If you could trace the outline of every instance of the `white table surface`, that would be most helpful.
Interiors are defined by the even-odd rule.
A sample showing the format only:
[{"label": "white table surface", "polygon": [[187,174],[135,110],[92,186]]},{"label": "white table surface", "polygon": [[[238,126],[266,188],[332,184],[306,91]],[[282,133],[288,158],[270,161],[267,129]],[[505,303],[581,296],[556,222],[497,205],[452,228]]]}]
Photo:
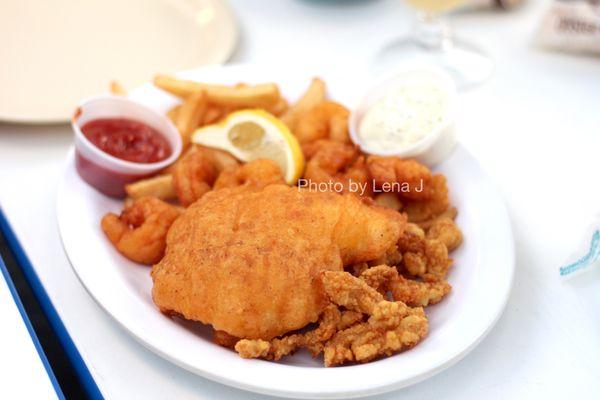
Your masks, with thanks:
[{"label": "white table surface", "polygon": [[[505,312],[494,329],[476,349],[456,365],[426,381],[378,399],[565,398],[591,399],[600,396],[600,269],[567,283],[559,282],[557,270],[577,242],[591,216],[600,210],[600,186],[598,182],[600,133],[600,59],[543,52],[532,46],[533,34],[542,12],[549,3],[532,0],[524,7],[511,13],[470,13],[454,16],[453,21],[464,35],[482,44],[497,60],[496,76],[484,86],[461,96],[461,111],[458,119],[460,140],[479,160],[506,198],[516,239],[517,267],[513,291]],[[145,398],[150,399],[256,399],[265,397],[218,385],[180,369],[143,348],[94,303],[74,275],[62,250],[55,219],[55,193],[64,158],[71,143],[71,132],[67,126],[33,127],[0,124],[0,203],[62,319],[104,396],[109,399]],[[399,35],[409,24],[410,14],[399,1],[231,0],[242,26],[242,39],[234,60],[262,63],[284,60],[296,62],[299,72],[305,62],[337,63],[342,68],[363,64],[385,41]]]},{"label": "white table surface", "polygon": [[54,399],[59,398],[31,337],[3,274],[0,272],[0,321],[2,321],[2,339],[0,343],[0,352],[2,360],[0,362],[0,374],[3,378],[0,387],[0,398],[15,398],[15,394],[19,394],[19,398],[40,399]]}]

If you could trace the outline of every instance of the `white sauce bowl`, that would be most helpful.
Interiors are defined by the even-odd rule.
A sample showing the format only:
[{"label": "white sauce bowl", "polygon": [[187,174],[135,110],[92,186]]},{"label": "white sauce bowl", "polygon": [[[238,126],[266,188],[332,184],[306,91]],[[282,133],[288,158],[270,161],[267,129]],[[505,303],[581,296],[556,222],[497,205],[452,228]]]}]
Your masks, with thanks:
[{"label": "white sauce bowl", "polygon": [[[456,142],[454,123],[456,99],[457,92],[455,83],[451,76],[439,69],[431,68],[420,68],[402,71],[390,78],[384,80],[367,92],[362,101],[355,110],[351,113],[349,123],[349,131],[352,141],[360,147],[363,152],[382,156],[395,156],[403,158],[413,158],[429,166],[434,166],[448,157],[454,149]],[[414,143],[403,147],[382,149],[375,146],[362,139],[359,130],[363,118],[369,109],[377,102],[397,87],[407,83],[413,84],[419,80],[429,84],[433,83],[439,86],[441,90],[447,94],[448,102],[447,110],[440,123],[423,137]]]}]

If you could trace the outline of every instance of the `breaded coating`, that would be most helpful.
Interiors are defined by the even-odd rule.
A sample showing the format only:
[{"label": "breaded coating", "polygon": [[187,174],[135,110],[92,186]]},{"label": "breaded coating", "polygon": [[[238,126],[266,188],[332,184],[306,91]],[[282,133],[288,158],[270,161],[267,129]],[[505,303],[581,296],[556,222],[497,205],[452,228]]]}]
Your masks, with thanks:
[{"label": "breaded coating", "polygon": [[437,303],[451,290],[451,286],[445,281],[422,282],[408,279],[398,274],[397,269],[386,265],[380,265],[368,269],[361,274],[360,278],[373,288],[377,290],[381,293],[386,293],[390,291],[394,300],[402,302],[410,306],[423,307]]},{"label": "breaded coating", "polygon": [[303,178],[310,182],[310,184],[325,184],[322,186],[340,192],[351,192],[357,195],[367,195],[371,194],[371,184],[366,168],[364,157],[360,155],[359,148],[354,145],[331,141],[318,141],[315,152],[307,163]]},{"label": "breaded coating", "polygon": [[231,155],[223,151],[196,146],[189,151],[175,164],[172,172],[173,178],[173,186],[178,198],[182,205],[187,207],[210,191],[220,172],[226,169],[233,168],[239,165],[238,161]]},{"label": "breaded coating", "polygon": [[369,269],[369,265],[366,261],[361,263],[353,264],[346,267],[345,270],[350,273],[354,276],[359,277],[365,270]]},{"label": "breaded coating", "polygon": [[386,294],[389,289],[389,282],[394,280],[398,278],[398,272],[396,268],[383,264],[373,267],[369,268],[362,272],[360,276],[359,276],[361,280],[365,281],[368,285],[384,295]]},{"label": "breaded coating", "polygon": [[428,229],[436,222],[441,219],[448,218],[454,220],[458,214],[458,210],[454,207],[449,207],[448,209],[435,217],[432,218],[424,221],[418,222],[416,223],[423,229]]},{"label": "breaded coating", "polygon": [[393,191],[402,198],[418,201],[423,201],[432,197],[434,188],[431,186],[432,175],[430,171],[426,166],[411,159],[406,160],[394,157],[369,156],[367,160],[367,166],[369,174],[375,184],[376,188],[380,189],[385,192]]},{"label": "breaded coating", "polygon": [[110,212],[101,219],[101,228],[117,250],[127,258],[135,262],[150,265],[161,260],[165,251],[167,233],[172,224],[183,212],[180,208],[153,197],[142,197],[127,204],[119,216]]},{"label": "breaded coating", "polygon": [[322,101],[300,116],[299,120],[295,123],[292,131],[301,144],[308,143],[321,139],[329,139],[336,142],[345,143],[350,142],[348,131],[348,118],[350,113],[348,109],[341,104],[331,101]]},{"label": "breaded coating", "polygon": [[373,314],[373,310],[378,303],[384,300],[383,296],[365,282],[344,271],[327,271],[322,274],[322,281],[325,292],[331,301],[350,310],[361,312],[369,315]]},{"label": "breaded coating", "polygon": [[374,196],[374,200],[377,204],[399,211],[402,209],[402,203],[397,194],[392,192],[385,192]]},{"label": "breaded coating", "polygon": [[217,330],[213,330],[213,342],[223,347],[234,349],[235,345],[240,339],[227,333],[228,332]]},{"label": "breaded coating", "polygon": [[399,265],[402,260],[402,256],[397,245],[395,245],[388,249],[384,255],[374,260],[369,261],[368,265],[373,266],[382,264],[391,265]]},{"label": "breaded coating", "polygon": [[389,355],[415,345],[427,334],[428,324],[422,308],[413,309],[400,302],[392,302],[384,300],[384,296],[361,279],[357,278],[346,272],[337,272],[329,271],[322,274],[323,286],[331,301],[350,310],[359,311],[370,316],[368,321],[337,332],[332,339],[326,342],[324,350],[325,366],[334,366],[349,362],[365,362],[383,355]]},{"label": "breaded coating", "polygon": [[452,261],[449,257],[447,248],[442,241],[435,239],[427,239],[423,230],[415,224],[408,223],[401,235],[398,242],[398,249],[402,254],[401,267],[410,275],[425,278],[429,280],[441,280],[445,279],[448,269],[452,265]]},{"label": "breaded coating", "polygon": [[319,325],[316,329],[303,333],[289,335],[281,338],[276,338],[269,341],[258,339],[253,340],[243,339],[236,344],[235,349],[243,358],[262,358],[270,360],[278,360],[285,356],[291,354],[299,348],[307,348],[315,358],[323,349],[324,342],[331,338],[338,330],[344,329],[362,320],[362,314],[354,311],[341,311],[334,305],[332,304],[326,307],[321,317]]},{"label": "breaded coating", "polygon": [[175,311],[187,319],[203,322],[242,339],[259,339],[268,340],[302,328],[317,321],[328,302],[319,278],[322,271],[343,271],[343,266],[378,258],[397,242],[405,221],[399,213],[366,204],[356,196],[304,191],[283,185],[271,185],[261,189],[244,186],[211,191],[184,211],[168,232],[165,257],[152,270],[154,304],[163,312]]},{"label": "breaded coating", "polygon": [[422,222],[434,218],[447,210],[450,204],[448,194],[445,175],[437,174],[432,177],[430,182],[431,194],[426,200],[406,200],[404,203],[403,211],[407,214],[409,222]]},{"label": "breaded coating", "polygon": [[258,159],[242,165],[231,168],[227,168],[220,173],[213,186],[213,190],[216,190],[229,187],[230,188],[245,185],[253,186],[259,188],[272,184],[285,184],[285,182],[281,169],[276,162],[269,159]]},{"label": "breaded coating", "polygon": [[448,249],[441,241],[434,239],[425,239],[425,252],[424,254],[426,262],[426,272],[423,277],[428,280],[444,280],[446,277],[449,269],[453,262],[448,255]]},{"label": "breaded coating", "polygon": [[394,300],[403,302],[411,306],[417,306],[424,307],[435,304],[441,301],[443,297],[451,291],[451,286],[448,282],[444,281],[423,282],[404,278],[400,274],[397,279],[389,282],[389,289],[391,292]]},{"label": "breaded coating", "polygon": [[[375,314],[365,323],[361,323],[344,330],[337,332],[331,340],[327,342],[324,351],[324,363],[328,367],[339,365],[349,362],[366,362],[385,355],[387,356],[412,347],[424,338],[428,332],[428,322],[422,308],[409,308],[400,303],[383,302],[373,310]],[[385,318],[381,318],[380,312]],[[383,320],[386,324],[380,324]]]},{"label": "breaded coating", "polygon": [[447,247],[448,251],[451,251],[458,247],[462,242],[462,234],[460,230],[453,220],[449,218],[443,218],[434,222],[430,228],[428,229],[426,237],[429,239],[436,239],[442,242]]}]

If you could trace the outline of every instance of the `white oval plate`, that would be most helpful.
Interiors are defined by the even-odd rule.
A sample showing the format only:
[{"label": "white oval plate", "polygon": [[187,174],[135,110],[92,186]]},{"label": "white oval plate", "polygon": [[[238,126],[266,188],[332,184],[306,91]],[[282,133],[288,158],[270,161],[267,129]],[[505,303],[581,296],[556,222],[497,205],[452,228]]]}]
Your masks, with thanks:
[{"label": "white oval plate", "polygon": [[[514,269],[514,245],[508,216],[501,198],[474,158],[461,146],[437,169],[447,175],[453,203],[460,210],[457,221],[464,234],[464,244],[452,254],[455,264],[448,276],[454,290],[441,303],[426,309],[430,323],[430,332],[427,338],[412,350],[367,364],[333,368],[322,368],[322,360],[312,360],[307,353],[301,352],[280,362],[242,359],[234,352],[211,343],[211,328],[197,323],[174,320],[162,315],[152,303],[150,269],[127,260],[115,251],[100,229],[100,219],[107,211],[120,212],[123,202],[105,197],[84,183],[75,172],[73,151],[69,155],[58,192],[57,213],[60,232],[67,255],[77,275],[94,299],[117,321],[140,342],[153,351],[176,364],[201,376],[235,387],[261,393],[289,397],[318,398],[346,398],[377,394],[407,386],[431,376],[458,361],[477,345],[493,326],[501,314],[509,295]],[[188,78],[223,83],[272,81],[280,83],[285,94],[296,95],[307,85],[311,75],[296,75],[284,69],[244,66],[204,68],[185,74]],[[322,73],[333,97],[351,105],[359,94],[356,83],[357,77],[344,77],[338,70],[330,74]],[[176,100],[148,84],[133,93],[132,97],[165,111]]]},{"label": "white oval plate", "polygon": [[147,81],[158,71],[165,73],[225,62],[234,49],[237,39],[237,24],[225,0],[89,0],[85,1],[57,0],[50,1],[22,0],[2,2],[0,10],[0,120],[22,123],[68,122],[79,99],[107,91],[110,80],[116,79],[128,88],[133,88]]}]

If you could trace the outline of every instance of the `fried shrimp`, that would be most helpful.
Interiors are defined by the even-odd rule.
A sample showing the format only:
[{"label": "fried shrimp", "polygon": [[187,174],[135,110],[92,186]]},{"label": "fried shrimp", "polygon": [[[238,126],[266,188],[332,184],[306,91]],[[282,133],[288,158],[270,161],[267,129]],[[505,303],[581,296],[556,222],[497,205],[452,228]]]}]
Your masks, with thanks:
[{"label": "fried shrimp", "polygon": [[360,155],[358,148],[352,145],[329,141],[326,143],[322,143],[320,148],[314,155],[307,164],[304,174],[304,178],[311,183],[325,183],[335,191],[339,185],[343,192],[353,192],[358,195],[367,196],[372,192],[365,163],[364,157]]},{"label": "fried shrimp", "polygon": [[410,222],[422,222],[432,219],[445,212],[450,206],[446,181],[446,179],[443,175],[439,174],[433,176],[430,183],[431,193],[430,197],[427,199],[422,201],[418,200],[407,200],[404,204],[403,210],[407,215]]},{"label": "fried shrimp", "polygon": [[166,235],[172,223],[182,214],[179,208],[152,197],[142,197],[127,205],[120,215],[109,213],[104,216],[101,222],[101,226],[104,232],[119,252],[129,259],[136,262],[149,265],[157,263],[163,257],[166,245]]},{"label": "fried shrimp", "polygon": [[186,207],[190,205],[212,189],[212,187],[220,172],[227,168],[231,168],[235,167],[239,164],[235,158],[227,153],[217,150],[198,147],[191,150],[178,162],[173,172],[173,186],[181,204]]},{"label": "fried shrimp", "polygon": [[222,171],[214,184],[214,190],[230,187],[235,187],[244,185],[248,185],[253,187],[260,188],[272,184],[285,184],[285,182],[281,169],[276,162],[269,159],[257,159],[246,164],[232,168],[229,168]]},{"label": "fried shrimp", "polygon": [[340,104],[332,101],[322,101],[306,112],[302,114],[295,124],[293,132],[301,144],[311,142],[320,139],[328,139],[342,143],[349,143],[348,124],[349,110]]},{"label": "fried shrimp", "polygon": [[389,188],[385,191],[393,191],[403,198],[421,201],[428,199],[432,196],[433,189],[431,185],[432,174],[426,166],[411,159],[404,160],[397,157],[389,157],[369,156],[367,160],[367,166],[369,174],[378,188]]}]

